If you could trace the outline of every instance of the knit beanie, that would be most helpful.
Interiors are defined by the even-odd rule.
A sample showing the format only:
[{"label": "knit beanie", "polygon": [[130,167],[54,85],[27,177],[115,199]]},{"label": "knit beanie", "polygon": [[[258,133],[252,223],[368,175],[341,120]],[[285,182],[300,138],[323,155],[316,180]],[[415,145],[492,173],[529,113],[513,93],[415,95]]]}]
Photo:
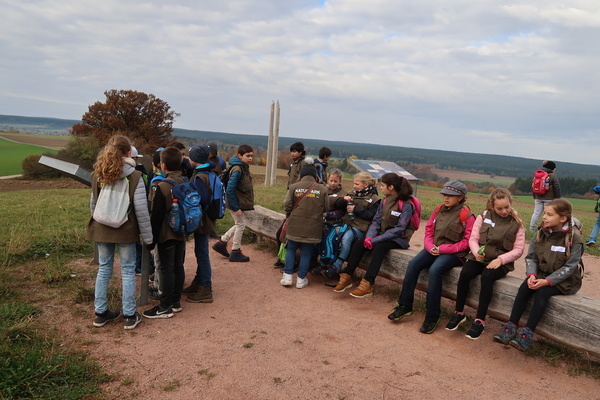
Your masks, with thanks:
[{"label": "knit beanie", "polygon": [[214,142],[208,142],[207,145],[209,147],[210,151],[210,153],[216,156],[218,153],[218,147],[217,143],[213,141]]},{"label": "knit beanie", "polygon": [[300,178],[301,178],[308,175],[312,176],[317,179],[317,174],[316,170],[314,166],[314,159],[309,157],[308,157],[304,160],[305,164],[301,167],[300,172]]},{"label": "knit beanie", "polygon": [[543,162],[542,166],[551,170],[555,170],[556,169],[556,165],[553,161],[549,161],[547,160]]},{"label": "knit beanie", "polygon": [[191,160],[199,164],[204,164],[208,162],[208,158],[210,154],[210,150],[207,144],[195,144],[189,151],[189,156]]}]

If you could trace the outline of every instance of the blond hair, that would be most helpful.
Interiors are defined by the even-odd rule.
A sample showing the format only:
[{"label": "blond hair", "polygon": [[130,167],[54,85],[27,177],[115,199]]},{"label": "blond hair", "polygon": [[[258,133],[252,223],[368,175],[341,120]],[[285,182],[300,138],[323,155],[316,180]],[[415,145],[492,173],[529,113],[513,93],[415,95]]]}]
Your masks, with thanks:
[{"label": "blond hair", "polygon": [[504,199],[508,199],[511,206],[511,210],[510,214],[514,220],[518,223],[520,227],[524,227],[522,219],[516,210],[512,208],[513,200],[511,193],[507,189],[503,188],[495,188],[490,194],[487,200],[486,207],[487,210],[492,211],[494,210],[494,204],[495,200]]},{"label": "blond hair", "polygon": [[366,183],[372,187],[375,183],[375,179],[367,172],[363,171],[358,173],[353,176],[353,179]]},{"label": "blond hair", "polygon": [[328,174],[328,177],[332,176],[336,176],[340,178],[340,182],[342,181],[343,177],[343,173],[340,169],[336,168],[334,168],[330,170]]},{"label": "blond hair", "polygon": [[131,143],[127,137],[120,135],[115,135],[110,138],[106,146],[104,146],[101,150],[94,165],[94,172],[99,182],[107,184],[112,184],[121,178],[123,171],[123,159],[131,150]]}]

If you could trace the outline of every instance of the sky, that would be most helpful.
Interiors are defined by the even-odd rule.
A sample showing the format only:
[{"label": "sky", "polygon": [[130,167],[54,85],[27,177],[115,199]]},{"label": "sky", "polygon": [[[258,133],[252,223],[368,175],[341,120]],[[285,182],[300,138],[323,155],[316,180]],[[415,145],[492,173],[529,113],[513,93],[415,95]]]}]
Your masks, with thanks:
[{"label": "sky", "polygon": [[101,0],[0,0],[0,114],[79,119],[93,103],[105,100],[104,91],[112,89],[136,90],[156,95],[180,114],[174,125],[178,128],[268,135],[272,100],[280,102],[280,136],[321,139],[505,155],[600,165],[600,3],[596,0],[539,0],[517,1],[483,0],[233,0],[229,1],[181,0]]}]

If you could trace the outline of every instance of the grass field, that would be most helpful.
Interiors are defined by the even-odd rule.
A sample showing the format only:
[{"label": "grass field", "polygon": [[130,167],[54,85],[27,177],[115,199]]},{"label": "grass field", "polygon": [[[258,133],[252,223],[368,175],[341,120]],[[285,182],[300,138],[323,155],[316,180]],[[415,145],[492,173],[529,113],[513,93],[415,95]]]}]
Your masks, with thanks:
[{"label": "grass field", "polygon": [[23,172],[21,166],[24,159],[31,155],[40,155],[46,153],[50,153],[57,154],[58,150],[46,148],[30,144],[16,143],[1,137],[0,138],[0,159],[3,161],[0,164],[0,176],[21,174]]},{"label": "grass field", "polygon": [[489,182],[499,187],[506,187],[510,186],[514,182],[516,178],[512,177],[498,176],[493,176],[468,172],[451,170],[437,169],[431,169],[431,172],[439,176],[440,177],[444,177],[450,180],[458,180],[468,182],[478,183],[483,182]]}]

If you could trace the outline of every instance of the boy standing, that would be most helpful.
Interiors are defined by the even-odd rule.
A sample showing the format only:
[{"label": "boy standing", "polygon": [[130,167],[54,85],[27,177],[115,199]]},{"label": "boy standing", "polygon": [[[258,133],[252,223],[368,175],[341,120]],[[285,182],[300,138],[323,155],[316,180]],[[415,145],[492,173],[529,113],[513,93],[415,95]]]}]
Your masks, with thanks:
[{"label": "boy standing", "polygon": [[[231,167],[229,173],[229,178],[226,189],[227,207],[229,208],[234,220],[234,225],[211,247],[216,251],[226,257],[232,262],[248,262],[249,258],[242,253],[241,248],[242,237],[246,224],[244,213],[254,209],[254,198],[252,177],[249,171],[249,166],[252,162],[253,158],[253,148],[249,145],[246,144],[239,146],[237,155],[232,157],[229,161]],[[232,253],[227,252],[227,242],[233,238]]]},{"label": "boy standing", "polygon": [[152,185],[150,194],[151,222],[154,240],[148,249],[153,250],[156,244],[160,261],[156,271],[159,275],[161,287],[160,304],[142,313],[145,318],[172,318],[174,312],[181,312],[180,300],[185,276],[184,268],[185,250],[185,236],[177,236],[168,225],[169,214],[173,201],[171,190],[174,186],[170,181],[176,184],[185,182],[181,172],[182,155],[176,147],[167,147],[160,153],[161,169],[166,179],[157,181]]},{"label": "boy standing", "polygon": [[317,178],[319,182],[325,184],[327,180],[327,176],[326,167],[327,169],[329,159],[331,158],[332,152],[328,147],[322,147],[319,151],[319,157],[315,160],[314,164],[317,174]]},{"label": "boy standing", "polygon": [[533,213],[531,218],[529,231],[536,232],[538,222],[543,213],[546,204],[553,200],[561,197],[561,192],[559,180],[555,173],[556,165],[553,161],[549,161],[543,161],[542,168],[548,175],[547,180],[549,186],[547,192],[544,194],[533,194],[535,204]]},{"label": "boy standing", "polygon": [[306,156],[306,152],[304,146],[302,142],[294,142],[290,147],[290,152],[292,159],[288,172],[288,187],[293,184],[300,180],[300,169],[304,164],[304,160]]}]

